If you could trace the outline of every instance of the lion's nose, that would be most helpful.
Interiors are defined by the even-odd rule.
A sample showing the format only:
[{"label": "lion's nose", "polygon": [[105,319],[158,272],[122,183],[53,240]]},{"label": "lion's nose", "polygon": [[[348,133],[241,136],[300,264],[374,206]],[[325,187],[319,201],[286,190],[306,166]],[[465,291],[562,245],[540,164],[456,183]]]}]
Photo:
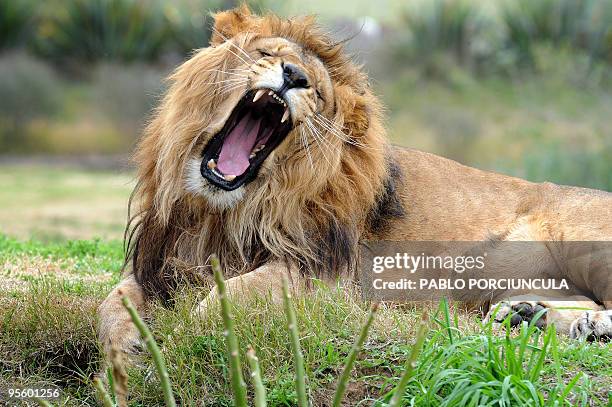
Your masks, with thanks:
[{"label": "lion's nose", "polygon": [[283,66],[283,73],[284,85],[287,89],[296,88],[307,88],[309,85],[308,80],[304,72],[299,68],[293,64],[285,63]]}]

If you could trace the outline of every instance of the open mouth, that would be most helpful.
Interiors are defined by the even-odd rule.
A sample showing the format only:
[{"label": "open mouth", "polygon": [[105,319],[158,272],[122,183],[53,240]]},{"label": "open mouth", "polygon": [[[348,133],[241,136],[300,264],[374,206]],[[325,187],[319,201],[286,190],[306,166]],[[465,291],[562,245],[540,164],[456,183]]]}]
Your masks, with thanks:
[{"label": "open mouth", "polygon": [[283,98],[270,89],[259,89],[250,91],[240,100],[230,115],[223,128],[211,139],[202,152],[203,159],[200,171],[203,177],[216,186],[227,191],[233,190],[255,178],[262,163],[275,148],[281,143],[292,128],[292,123],[288,107]]}]

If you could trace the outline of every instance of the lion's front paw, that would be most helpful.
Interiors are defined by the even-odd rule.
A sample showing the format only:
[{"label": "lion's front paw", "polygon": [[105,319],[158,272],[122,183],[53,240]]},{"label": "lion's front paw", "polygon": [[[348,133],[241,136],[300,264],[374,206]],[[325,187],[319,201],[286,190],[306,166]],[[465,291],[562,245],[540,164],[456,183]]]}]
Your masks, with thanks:
[{"label": "lion's front paw", "polygon": [[115,349],[128,355],[133,356],[139,355],[144,349],[144,344],[139,332],[132,322],[131,324],[125,324],[124,329],[113,332],[105,342],[104,345],[105,349],[110,353],[110,349]]},{"label": "lion's front paw", "polygon": [[100,333],[100,340],[103,346],[105,357],[101,366],[100,377],[105,378],[107,369],[117,362],[124,366],[143,366],[142,357],[145,346],[139,332],[131,320],[113,325],[108,329],[103,329]]},{"label": "lion's front paw", "polygon": [[107,357],[110,355],[113,350],[121,352],[125,354],[131,358],[140,354],[144,350],[144,345],[140,334],[134,323],[130,319],[114,318],[102,318],[100,328],[100,339]]},{"label": "lion's front paw", "polygon": [[207,315],[207,310],[209,310],[212,305],[219,302],[219,295],[217,289],[213,288],[205,298],[197,305],[192,313],[193,317],[199,317],[201,318]]},{"label": "lion's front paw", "polygon": [[612,337],[612,310],[606,310],[604,311],[585,311],[580,317],[573,321],[570,327],[570,337],[574,339],[580,339],[590,341],[594,341],[598,340],[605,341],[609,341]]},{"label": "lion's front paw", "polygon": [[[539,303],[532,301],[503,301],[492,306],[483,321],[486,325],[492,318],[494,326],[500,326],[503,321],[510,316],[510,326],[513,327],[519,326],[524,321],[530,323],[540,312],[546,308]],[[535,321],[535,326],[541,329],[546,326],[546,315],[544,314]]]}]

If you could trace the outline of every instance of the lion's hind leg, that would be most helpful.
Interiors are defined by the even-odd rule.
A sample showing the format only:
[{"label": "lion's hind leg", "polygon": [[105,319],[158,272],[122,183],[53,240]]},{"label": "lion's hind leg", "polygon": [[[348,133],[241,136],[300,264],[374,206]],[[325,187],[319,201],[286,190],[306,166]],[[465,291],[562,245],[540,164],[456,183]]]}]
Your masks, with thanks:
[{"label": "lion's hind leg", "polygon": [[[554,324],[558,332],[564,333],[574,338],[592,334],[603,338],[603,334],[610,335],[609,331],[612,326],[609,316],[608,311],[603,311],[601,306],[586,297],[577,296],[563,300],[546,298],[534,298],[534,296],[525,295],[514,297],[491,306],[484,320],[485,324],[491,321],[496,326],[500,326],[508,317],[511,327],[520,326],[524,320],[529,323],[533,322],[537,327],[542,328]],[[608,319],[604,318],[608,314]]]}]

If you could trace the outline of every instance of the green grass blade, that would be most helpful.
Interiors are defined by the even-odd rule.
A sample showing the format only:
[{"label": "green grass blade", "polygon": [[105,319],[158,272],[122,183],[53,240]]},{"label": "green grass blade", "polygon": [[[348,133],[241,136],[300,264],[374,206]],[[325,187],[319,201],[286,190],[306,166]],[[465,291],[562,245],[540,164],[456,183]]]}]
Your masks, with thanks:
[{"label": "green grass blade", "polygon": [[560,397],[560,401],[562,402],[566,400],[568,395],[575,386],[577,384],[578,380],[582,378],[583,374],[583,372],[578,372],[578,374],[565,386],[563,391]]},{"label": "green grass blade", "polygon": [[36,397],[32,399],[40,406],[43,407],[53,407],[53,405],[47,401]]},{"label": "green grass blade", "polygon": [[416,363],[417,358],[425,340],[427,323],[426,325],[427,317],[426,311],[424,312],[420,323],[418,329],[415,343],[412,348],[410,356],[406,363],[405,368],[398,385],[395,389],[394,394],[389,404],[389,407],[399,407],[401,403],[408,382],[412,376]]},{"label": "green grass blade", "polygon": [[128,297],[122,297],[122,303],[129,313],[133,321],[140,333],[147,347],[153,358],[156,369],[159,376],[164,396],[166,407],[175,407],[176,405],[169,376],[163,356],[150,330],[140,317]]},{"label": "green grass blade", "polygon": [[231,315],[230,304],[227,295],[224,278],[221,269],[219,258],[215,255],[211,255],[211,264],[214,274],[215,281],[217,286],[219,298],[221,306],[221,311],[224,325],[226,341],[229,355],[230,367],[230,377],[236,407],[247,407],[246,383],[243,378],[239,352],[238,341],[234,331],[234,323]]},{"label": "green grass blade", "polygon": [[546,332],[544,337],[544,341],[540,352],[536,359],[535,364],[530,372],[529,380],[534,383],[538,378],[541,372],[544,361],[550,344],[552,340],[552,336],[556,334],[555,329],[551,326],[549,326]]},{"label": "green grass blade", "polygon": [[521,323],[519,341],[519,345],[518,362],[521,368],[521,372],[524,372],[525,366],[524,367],[525,357],[525,352],[529,343],[531,331],[536,328],[530,328],[527,322],[523,321]]},{"label": "green grass blade", "polygon": [[265,407],[267,403],[266,402],[266,391],[262,381],[261,372],[258,359],[253,348],[249,347],[247,354],[247,359],[251,369],[251,375],[253,382],[255,391],[255,395],[254,402],[255,407]]},{"label": "green grass blade", "polygon": [[346,359],[344,368],[338,382],[333,402],[333,407],[339,407],[345,392],[355,360],[363,345],[368,335],[369,330],[374,320],[376,312],[378,308],[378,304],[374,303],[371,308],[367,319],[361,330],[360,334],[353,345],[349,354]]},{"label": "green grass blade", "polygon": [[447,298],[443,298],[441,304],[444,313],[446,328],[448,332],[449,341],[452,346],[453,343],[452,327],[451,322],[450,315],[449,306]]},{"label": "green grass blade", "polygon": [[116,396],[114,392],[115,385],[114,384],[114,379],[112,369],[112,367],[108,367],[106,373],[107,378],[107,382],[111,391],[111,398],[115,403],[117,399]]},{"label": "green grass blade", "polygon": [[98,396],[101,402],[104,407],[114,407],[114,405],[108,392],[107,391],[99,378],[94,378],[93,382],[98,394]]},{"label": "green grass blade", "polygon": [[299,341],[299,336],[295,311],[293,307],[289,290],[287,277],[283,277],[283,288],[284,306],[287,317],[291,346],[293,354],[296,373],[296,390],[298,398],[298,407],[305,407],[309,406],[306,392],[304,364],[304,360]]}]

